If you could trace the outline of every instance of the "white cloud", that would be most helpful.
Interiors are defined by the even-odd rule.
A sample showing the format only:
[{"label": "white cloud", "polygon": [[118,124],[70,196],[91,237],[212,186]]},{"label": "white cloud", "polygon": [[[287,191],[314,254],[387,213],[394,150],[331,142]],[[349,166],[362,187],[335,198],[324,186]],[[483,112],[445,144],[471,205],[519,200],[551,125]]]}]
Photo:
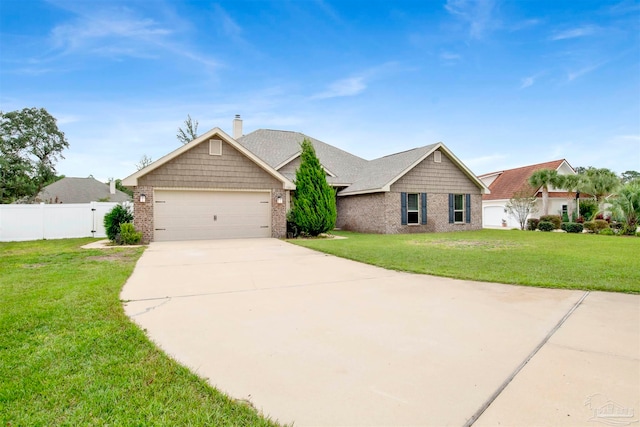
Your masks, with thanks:
[{"label": "white cloud", "polygon": [[364,91],[367,87],[364,76],[352,77],[339,80],[334,82],[328,86],[328,89],[311,97],[313,99],[324,99],[349,96],[354,96]]},{"label": "white cloud", "polygon": [[524,89],[534,85],[538,79],[538,78],[542,76],[543,73],[538,73],[533,75],[522,78],[521,81],[520,89]]},{"label": "white cloud", "polygon": [[440,54],[440,58],[445,61],[451,63],[456,62],[462,59],[462,56],[458,54],[449,52],[443,52]]},{"label": "white cloud", "polygon": [[550,40],[555,41],[582,37],[589,36],[595,33],[597,29],[597,27],[589,25],[557,32],[550,37]]},{"label": "white cloud", "polygon": [[497,23],[494,18],[493,14],[495,7],[495,0],[448,0],[444,8],[451,14],[468,23],[470,36],[477,39],[482,38],[486,32],[496,27]]}]

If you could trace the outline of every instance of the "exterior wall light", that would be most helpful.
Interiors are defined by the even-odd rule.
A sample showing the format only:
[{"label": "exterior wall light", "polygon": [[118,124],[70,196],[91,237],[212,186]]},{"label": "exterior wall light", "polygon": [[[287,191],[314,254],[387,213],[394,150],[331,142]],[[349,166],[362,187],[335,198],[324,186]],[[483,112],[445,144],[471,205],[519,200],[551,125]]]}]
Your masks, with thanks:
[{"label": "exterior wall light", "polygon": [[141,203],[145,203],[146,201],[146,195],[144,194],[140,194],[140,196],[139,200]]},{"label": "exterior wall light", "polygon": [[279,195],[278,197],[277,195],[276,201],[278,204],[282,204],[283,202],[283,197]]}]

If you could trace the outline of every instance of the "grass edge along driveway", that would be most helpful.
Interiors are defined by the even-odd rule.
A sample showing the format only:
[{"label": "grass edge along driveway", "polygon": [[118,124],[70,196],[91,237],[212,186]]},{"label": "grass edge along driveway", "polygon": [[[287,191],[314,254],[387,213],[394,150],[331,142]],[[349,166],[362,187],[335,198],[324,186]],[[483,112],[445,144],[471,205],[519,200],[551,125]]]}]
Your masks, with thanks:
[{"label": "grass edge along driveway", "polygon": [[587,234],[551,233],[510,230],[485,230],[442,233],[399,234],[392,235],[366,234],[337,231],[333,233],[348,239],[293,239],[289,242],[333,255],[394,270],[462,279],[541,287],[633,293],[640,293],[640,238],[634,237],[606,236]]},{"label": "grass edge along driveway", "polygon": [[224,395],[159,350],[125,314],[119,296],[121,289],[142,253],[144,248],[83,249],[79,247],[96,239],[66,239],[41,241],[0,243],[0,426],[34,425],[234,425],[273,426],[277,424],[260,416],[255,410]]}]

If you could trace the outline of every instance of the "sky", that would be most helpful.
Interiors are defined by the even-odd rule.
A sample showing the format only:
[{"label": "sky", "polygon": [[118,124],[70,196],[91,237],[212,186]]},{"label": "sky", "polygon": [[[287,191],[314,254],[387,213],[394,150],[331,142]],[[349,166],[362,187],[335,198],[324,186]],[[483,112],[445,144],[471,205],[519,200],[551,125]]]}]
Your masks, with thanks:
[{"label": "sky", "polygon": [[188,115],[199,122],[199,134],[218,126],[231,135],[234,114],[242,115],[245,134],[260,128],[299,131],[368,160],[441,141],[477,175],[564,158],[574,167],[606,167],[618,173],[640,169],[640,0],[518,0],[332,1],[328,0],[250,1],[177,1],[1,0],[0,5],[0,110],[5,112],[33,107],[44,108],[56,118],[70,145],[57,165],[57,173],[75,177],[123,178],[133,173],[143,154],[156,160],[182,145],[175,136]]}]

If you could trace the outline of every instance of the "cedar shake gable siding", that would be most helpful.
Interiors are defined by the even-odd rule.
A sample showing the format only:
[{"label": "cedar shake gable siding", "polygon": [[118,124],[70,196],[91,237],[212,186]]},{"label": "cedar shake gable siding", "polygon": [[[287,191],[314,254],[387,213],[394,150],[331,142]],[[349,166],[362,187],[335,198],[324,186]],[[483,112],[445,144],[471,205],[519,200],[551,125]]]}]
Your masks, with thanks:
[{"label": "cedar shake gable siding", "polygon": [[[391,191],[338,197],[338,212],[337,227],[342,229],[361,232],[386,234],[459,231],[466,230],[477,230],[482,228],[482,190],[442,152],[440,163],[435,163],[431,154],[391,185]],[[426,193],[427,201],[427,224],[403,225],[401,211],[401,193]],[[449,223],[449,194],[470,194],[471,223]]]}]

